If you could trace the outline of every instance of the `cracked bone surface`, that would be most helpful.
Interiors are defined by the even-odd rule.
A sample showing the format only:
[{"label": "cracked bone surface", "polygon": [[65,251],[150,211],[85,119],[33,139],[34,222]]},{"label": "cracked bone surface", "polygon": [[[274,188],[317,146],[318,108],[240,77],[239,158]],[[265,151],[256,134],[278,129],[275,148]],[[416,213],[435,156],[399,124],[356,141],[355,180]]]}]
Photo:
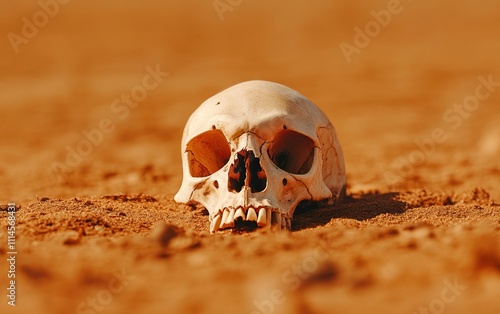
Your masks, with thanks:
[{"label": "cracked bone surface", "polygon": [[283,85],[265,81],[248,81],[233,86],[209,98],[195,110],[185,126],[181,146],[183,169],[183,179],[181,187],[175,196],[176,201],[182,203],[199,203],[209,211],[210,232],[237,227],[242,223],[252,224],[256,227],[290,230],[294,211],[301,201],[320,201],[327,200],[331,203],[342,200],[345,192],[346,180],[343,154],[334,127],[324,113],[315,105],[301,94]]}]

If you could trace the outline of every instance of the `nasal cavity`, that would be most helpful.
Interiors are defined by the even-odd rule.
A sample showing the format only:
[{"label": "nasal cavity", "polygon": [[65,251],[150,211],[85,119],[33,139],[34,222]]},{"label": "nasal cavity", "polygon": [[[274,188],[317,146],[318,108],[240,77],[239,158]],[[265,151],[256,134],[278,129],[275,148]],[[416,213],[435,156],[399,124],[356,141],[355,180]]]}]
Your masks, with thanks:
[{"label": "nasal cavity", "polygon": [[262,192],[266,188],[267,180],[266,175],[260,164],[260,159],[256,157],[253,151],[242,150],[236,154],[235,160],[231,165],[229,172],[228,189],[232,192],[240,192],[243,186],[249,187],[252,193]]}]

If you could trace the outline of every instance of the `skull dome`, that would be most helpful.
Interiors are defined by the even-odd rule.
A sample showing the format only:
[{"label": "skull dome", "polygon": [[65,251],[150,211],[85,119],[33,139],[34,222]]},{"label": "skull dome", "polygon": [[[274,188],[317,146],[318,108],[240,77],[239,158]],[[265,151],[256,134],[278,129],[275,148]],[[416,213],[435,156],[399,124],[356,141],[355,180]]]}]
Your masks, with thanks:
[{"label": "skull dome", "polygon": [[239,222],[251,222],[259,227],[275,227],[281,229],[291,229],[292,216],[300,201],[327,201],[331,203],[341,200],[345,194],[346,180],[343,154],[333,126],[323,112],[300,93],[280,84],[264,81],[248,81],[233,86],[213,96],[200,105],[193,113],[185,126],[181,146],[183,169],[183,182],[174,200],[180,203],[200,203],[209,211],[210,232],[237,226]]}]

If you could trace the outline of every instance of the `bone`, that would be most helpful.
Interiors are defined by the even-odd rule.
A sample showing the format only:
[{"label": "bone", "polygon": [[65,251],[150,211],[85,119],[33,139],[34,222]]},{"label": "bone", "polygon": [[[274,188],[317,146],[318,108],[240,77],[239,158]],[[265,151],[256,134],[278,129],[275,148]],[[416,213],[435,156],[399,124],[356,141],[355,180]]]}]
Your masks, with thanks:
[{"label": "bone", "polygon": [[220,213],[218,213],[212,220],[210,226],[210,233],[213,233],[219,230],[221,223],[222,218]]},{"label": "bone", "polygon": [[257,215],[255,211],[252,207],[250,207],[247,212],[247,215],[246,220],[249,221],[257,221]]},{"label": "bone", "polygon": [[261,208],[259,211],[258,217],[257,220],[257,224],[259,227],[263,227],[267,225],[267,219],[266,210],[265,208]]},{"label": "bone", "polygon": [[[238,84],[206,100],[190,117],[184,129],[191,131],[182,140],[183,159],[183,177],[182,184],[174,198],[176,202],[185,203],[195,202],[205,204],[211,218],[209,225],[215,229],[216,214],[221,215],[221,229],[234,227],[234,218],[255,221],[254,213],[247,212],[252,205],[257,215],[257,223],[259,227],[271,228],[272,210],[287,216],[284,224],[281,217],[273,221],[277,227],[290,228],[289,216],[302,199],[327,199],[330,205],[341,199],[345,193],[346,179],[343,153],[333,126],[327,117],[310,101],[288,87],[275,83],[263,81],[250,81]],[[500,148],[499,136],[486,137],[479,147],[485,147],[483,154],[490,155],[498,152]],[[244,130],[245,136],[228,136],[232,130]],[[294,174],[307,176],[301,181]],[[267,149],[263,149],[262,143],[270,143]],[[281,130],[292,130],[281,136]],[[243,207],[241,212],[236,213],[237,207]],[[265,208],[263,212],[254,208]],[[494,128],[494,135],[500,129]],[[210,187],[207,182],[214,183]]]},{"label": "bone", "polygon": [[242,208],[241,207],[237,209],[235,214],[234,216],[234,220],[237,220],[238,218],[242,218],[240,219],[245,220],[245,214]]}]

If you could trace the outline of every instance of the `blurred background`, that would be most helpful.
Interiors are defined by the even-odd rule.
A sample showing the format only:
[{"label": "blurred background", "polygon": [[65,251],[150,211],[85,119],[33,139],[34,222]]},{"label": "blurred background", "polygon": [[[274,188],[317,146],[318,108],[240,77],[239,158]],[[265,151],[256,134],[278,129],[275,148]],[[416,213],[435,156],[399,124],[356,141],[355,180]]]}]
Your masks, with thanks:
[{"label": "blurred background", "polygon": [[[500,83],[500,3],[494,0],[438,1],[306,1],[194,0],[107,1],[3,0],[0,18],[0,204],[10,200],[25,202],[42,196],[63,198],[119,192],[174,195],[181,181],[180,144],[183,127],[191,112],[208,97],[238,82],[254,79],[275,81],[296,89],[323,109],[336,127],[344,151],[351,191],[396,190],[415,188],[459,189],[482,185],[497,196],[494,182],[500,173],[500,86],[496,86],[474,111],[454,112],[454,106],[475,93],[481,77]],[[150,67],[169,74],[124,116],[113,110],[113,103],[141,85]],[[444,131],[446,140],[428,148],[428,153],[415,143],[431,138],[436,127]],[[104,118],[113,130],[96,137],[98,144],[86,145],[86,134],[99,128]],[[341,45],[355,51],[347,56]],[[86,154],[67,157],[80,149]]]}]

